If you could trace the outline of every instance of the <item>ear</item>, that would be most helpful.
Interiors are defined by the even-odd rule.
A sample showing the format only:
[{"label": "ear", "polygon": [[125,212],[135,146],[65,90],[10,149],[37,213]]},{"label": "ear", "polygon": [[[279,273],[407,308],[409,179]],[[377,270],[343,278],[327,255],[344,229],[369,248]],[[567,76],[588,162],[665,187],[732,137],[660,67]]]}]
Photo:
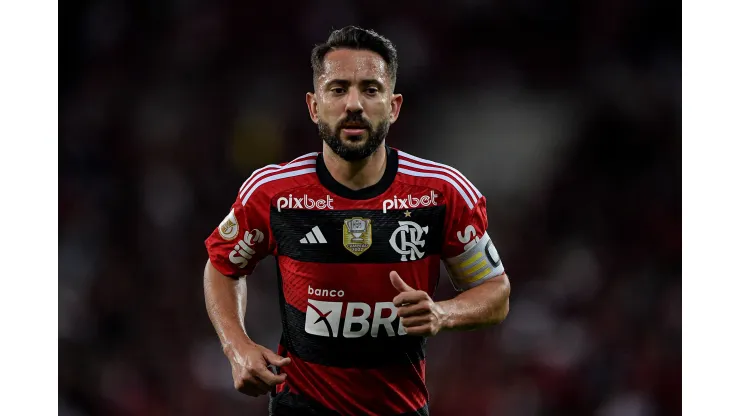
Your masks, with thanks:
[{"label": "ear", "polygon": [[391,100],[391,107],[390,120],[392,124],[398,119],[400,112],[401,107],[403,100],[403,96],[400,94],[393,94]]},{"label": "ear", "polygon": [[306,103],[308,108],[309,114],[313,122],[317,124],[319,120],[318,115],[317,101],[314,93],[308,92],[306,95]]}]

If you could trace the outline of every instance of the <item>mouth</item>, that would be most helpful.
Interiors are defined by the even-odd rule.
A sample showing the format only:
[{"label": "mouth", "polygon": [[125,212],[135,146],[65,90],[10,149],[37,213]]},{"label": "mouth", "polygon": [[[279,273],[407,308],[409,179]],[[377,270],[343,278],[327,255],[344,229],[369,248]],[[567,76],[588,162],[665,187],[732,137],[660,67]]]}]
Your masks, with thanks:
[{"label": "mouth", "polygon": [[341,129],[341,131],[347,135],[352,136],[358,136],[363,134],[368,129],[364,128],[346,127]]}]

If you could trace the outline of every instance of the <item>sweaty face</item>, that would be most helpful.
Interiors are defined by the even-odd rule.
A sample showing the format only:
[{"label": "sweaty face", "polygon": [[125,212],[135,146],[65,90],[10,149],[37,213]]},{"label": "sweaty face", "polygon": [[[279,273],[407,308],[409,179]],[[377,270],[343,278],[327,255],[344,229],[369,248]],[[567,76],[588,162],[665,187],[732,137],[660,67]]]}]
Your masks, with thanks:
[{"label": "sweaty face", "polygon": [[334,152],[345,160],[352,161],[363,159],[373,154],[386,137],[394,117],[395,107],[400,106],[400,98],[395,98],[391,90],[392,86],[385,61],[375,52],[343,49],[328,52],[324,60],[324,71],[317,81],[317,90],[313,97],[315,101],[315,114],[320,136]]}]

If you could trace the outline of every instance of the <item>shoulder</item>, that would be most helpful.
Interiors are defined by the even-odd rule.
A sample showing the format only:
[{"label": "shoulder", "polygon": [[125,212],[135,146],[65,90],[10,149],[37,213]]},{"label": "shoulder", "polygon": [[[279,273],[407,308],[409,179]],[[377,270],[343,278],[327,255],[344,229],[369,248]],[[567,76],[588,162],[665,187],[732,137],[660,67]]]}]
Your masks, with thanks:
[{"label": "shoulder", "polygon": [[241,205],[245,206],[252,201],[265,198],[269,201],[274,195],[289,189],[310,184],[315,181],[316,164],[318,153],[314,152],[300,156],[291,161],[278,164],[271,164],[255,170],[243,183],[240,187],[238,197],[241,201]]},{"label": "shoulder", "polygon": [[458,170],[451,166],[434,161],[418,157],[397,149],[398,155],[398,173],[402,176],[403,180],[417,185],[428,186],[442,192],[448,201],[465,205],[471,210],[484,198],[481,193],[470,180]]}]

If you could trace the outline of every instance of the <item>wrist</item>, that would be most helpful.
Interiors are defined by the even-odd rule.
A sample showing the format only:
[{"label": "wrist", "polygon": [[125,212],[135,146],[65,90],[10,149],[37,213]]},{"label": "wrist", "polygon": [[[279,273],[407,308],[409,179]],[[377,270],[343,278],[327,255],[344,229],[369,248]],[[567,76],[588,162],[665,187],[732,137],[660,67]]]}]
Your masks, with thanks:
[{"label": "wrist", "polygon": [[454,321],[453,317],[451,313],[450,306],[451,306],[449,301],[441,301],[436,303],[440,311],[439,313],[440,319],[440,330],[445,331],[454,330]]},{"label": "wrist", "polygon": [[230,357],[235,353],[244,349],[245,348],[255,345],[255,343],[245,334],[244,336],[237,338],[224,341],[222,345],[222,349],[225,354]]}]

